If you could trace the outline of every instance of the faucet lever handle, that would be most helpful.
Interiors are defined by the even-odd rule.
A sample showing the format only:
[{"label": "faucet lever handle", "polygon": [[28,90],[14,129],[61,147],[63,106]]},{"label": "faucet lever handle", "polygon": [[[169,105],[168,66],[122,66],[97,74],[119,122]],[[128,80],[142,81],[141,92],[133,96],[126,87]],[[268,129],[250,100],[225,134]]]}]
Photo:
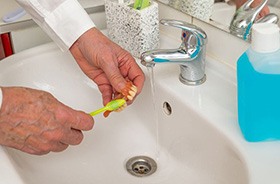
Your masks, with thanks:
[{"label": "faucet lever handle", "polygon": [[[264,7],[267,4],[268,0],[262,0],[259,4],[259,5],[254,8],[251,7],[251,4],[256,0],[249,0],[243,4],[235,13],[231,21],[230,26],[229,28],[231,33],[238,36],[239,37],[244,39],[245,40],[250,40],[250,31],[253,23],[255,23],[256,19],[257,16]],[[270,15],[264,20],[267,21],[267,19],[274,19],[268,21],[275,21],[275,15]]]},{"label": "faucet lever handle", "polygon": [[[207,40],[207,36],[205,32],[200,28],[192,24],[182,21],[170,19],[164,19],[160,20],[160,23],[164,25],[169,26],[180,28],[181,28],[183,33],[188,32],[196,37],[197,41],[196,45],[197,44],[199,46],[206,44]],[[182,36],[182,38],[184,41],[184,33]]]},{"label": "faucet lever handle", "polygon": [[251,11],[255,14],[258,15],[259,12],[263,9],[266,4],[267,4],[268,0],[263,0],[259,5],[254,8],[251,8],[251,4],[255,1],[253,0],[249,0],[243,4],[238,10],[239,11]]},{"label": "faucet lever handle", "polygon": [[256,23],[273,23],[277,24],[279,20],[278,14],[277,16],[275,13],[270,13],[265,16],[257,20]]}]

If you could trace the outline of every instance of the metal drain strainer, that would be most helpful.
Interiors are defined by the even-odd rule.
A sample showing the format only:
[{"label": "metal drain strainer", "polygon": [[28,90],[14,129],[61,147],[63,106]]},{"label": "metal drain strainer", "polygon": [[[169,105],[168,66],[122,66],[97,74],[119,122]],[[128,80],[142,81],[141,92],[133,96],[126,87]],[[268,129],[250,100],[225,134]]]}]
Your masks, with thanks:
[{"label": "metal drain strainer", "polygon": [[129,173],[135,176],[139,177],[143,177],[148,176],[154,173],[157,169],[157,165],[155,161],[151,158],[146,156],[136,156],[129,159],[126,164],[126,168]]}]

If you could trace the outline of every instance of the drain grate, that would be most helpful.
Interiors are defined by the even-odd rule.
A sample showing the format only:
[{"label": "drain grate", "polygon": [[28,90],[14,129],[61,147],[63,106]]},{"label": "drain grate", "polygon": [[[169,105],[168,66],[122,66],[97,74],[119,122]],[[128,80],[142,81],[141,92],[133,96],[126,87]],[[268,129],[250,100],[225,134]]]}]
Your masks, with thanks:
[{"label": "drain grate", "polygon": [[150,175],[154,173],[157,169],[157,165],[155,161],[151,158],[146,156],[136,156],[129,159],[126,164],[126,168],[128,172],[134,176],[141,177],[149,176]]}]

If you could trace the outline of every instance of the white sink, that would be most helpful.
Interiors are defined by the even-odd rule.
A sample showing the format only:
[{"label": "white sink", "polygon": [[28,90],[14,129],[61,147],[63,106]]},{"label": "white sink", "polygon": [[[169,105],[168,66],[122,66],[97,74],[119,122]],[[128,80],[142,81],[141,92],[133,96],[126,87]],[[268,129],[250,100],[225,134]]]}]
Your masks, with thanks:
[{"label": "white sink", "polygon": [[[240,132],[236,119],[236,96],[235,75],[234,71],[212,59],[207,57],[207,81],[199,86],[187,86],[180,83],[178,78],[179,66],[166,64],[158,65],[154,68],[156,93],[152,98],[150,84],[148,76],[142,93],[133,104],[121,113],[113,113],[106,119],[101,116],[95,117],[95,125],[93,130],[85,133],[84,141],[78,146],[69,147],[66,151],[59,153],[53,153],[43,156],[33,156],[13,149],[1,148],[0,183],[11,184],[87,184],[91,183],[106,184],[118,183],[123,184],[168,184],[172,183],[177,184],[193,183],[206,184],[280,184],[280,178],[280,146],[278,142],[259,144],[252,144],[245,142]],[[94,83],[83,74],[69,53],[63,53],[52,43],[28,50],[10,57],[0,62],[0,85],[5,86],[20,85],[49,91],[62,102],[74,108],[89,112],[101,106],[101,97]],[[158,168],[156,172],[150,176],[141,178],[130,175],[125,168],[125,164],[128,159],[139,155],[145,155],[151,157],[157,162]],[[174,40],[162,35],[161,46],[170,48],[174,45],[179,45]],[[167,115],[163,106],[164,102],[168,102],[172,110],[171,114]],[[153,105],[153,97],[155,101],[156,111]]]}]

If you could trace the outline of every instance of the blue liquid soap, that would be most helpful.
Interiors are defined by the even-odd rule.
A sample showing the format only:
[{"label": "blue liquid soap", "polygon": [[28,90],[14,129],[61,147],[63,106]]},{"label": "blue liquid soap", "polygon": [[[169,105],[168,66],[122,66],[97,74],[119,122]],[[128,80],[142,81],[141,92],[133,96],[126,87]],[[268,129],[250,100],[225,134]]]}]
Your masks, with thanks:
[{"label": "blue liquid soap", "polygon": [[252,28],[252,41],[251,48],[246,51],[239,59],[237,63],[237,81],[238,103],[238,120],[240,128],[246,140],[252,142],[274,140],[280,140],[280,37],[279,28],[276,24],[260,23],[258,24],[254,24]]},{"label": "blue liquid soap", "polygon": [[[273,62],[269,66],[267,62],[263,62],[267,64],[263,66],[263,70],[271,70],[273,73],[262,73],[256,70],[250,61],[249,61],[247,53],[244,53],[240,58],[237,63],[238,94],[238,121],[242,132],[246,140],[252,142],[268,140],[280,140],[280,52],[278,52],[278,59],[275,58],[275,62]],[[273,53],[268,55],[274,55]]]}]

